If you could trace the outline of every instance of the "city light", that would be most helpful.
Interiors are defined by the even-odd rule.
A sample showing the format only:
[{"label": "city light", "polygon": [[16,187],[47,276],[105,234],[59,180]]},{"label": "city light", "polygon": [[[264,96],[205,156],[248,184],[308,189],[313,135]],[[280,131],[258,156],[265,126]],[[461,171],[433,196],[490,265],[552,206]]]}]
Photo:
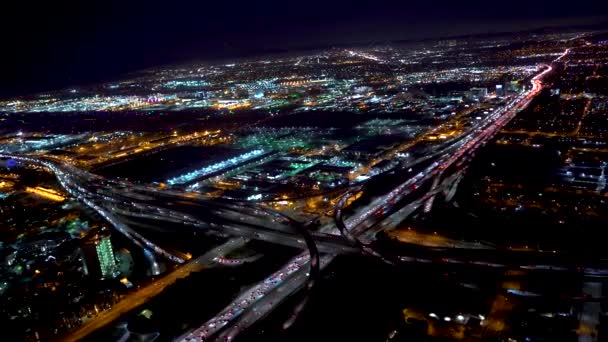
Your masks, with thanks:
[{"label": "city light", "polygon": [[41,187],[26,187],[26,192],[34,194],[53,201],[61,202],[66,200],[66,198],[55,191],[54,190]]},{"label": "city light", "polygon": [[[604,73],[608,67],[608,45],[598,43],[597,32],[536,32],[530,33],[379,44],[317,49],[231,60],[160,66],[97,84],[87,84],[0,100],[0,219],[1,225],[0,301],[5,317],[17,327],[29,327],[18,339],[85,340],[114,329],[116,322],[143,322],[153,338],[183,341],[232,340],[245,331],[265,335],[255,330],[279,307],[294,310],[281,329],[310,330],[309,321],[292,327],[318,282],[344,283],[344,264],[366,277],[374,259],[394,269],[373,268],[372,285],[352,292],[352,302],[366,303],[364,296],[386,289],[385,297],[420,296],[458,300],[414,300],[402,313],[411,330],[396,321],[387,339],[427,333],[440,338],[496,337],[516,339],[537,333],[536,318],[555,332],[559,327],[590,326],[588,335],[599,330],[601,289],[586,278],[608,276],[608,266],[602,263],[601,226],[606,222],[608,103]],[[547,274],[584,279],[565,289],[548,281]],[[398,294],[395,289],[414,281],[435,283]],[[196,312],[198,318],[172,314],[176,306]],[[522,290],[529,275],[535,278],[534,292]],[[561,305],[536,307],[548,295]],[[560,300],[536,282],[560,289]],[[44,301],[52,297],[61,301],[53,311]],[[151,304],[154,310],[142,315],[132,314]],[[154,298],[175,298],[173,307]],[[407,277],[395,277],[395,271],[409,272]],[[498,315],[471,314],[471,309]],[[193,298],[212,301],[199,306]],[[390,281],[400,286],[382,287]]]},{"label": "city light", "polygon": [[260,149],[256,149],[225,161],[219,162],[185,174],[174,178],[172,178],[166,181],[169,185],[174,185],[185,184],[197,179],[201,178],[214,173],[218,172],[227,168],[236,166],[242,163],[263,155],[265,151]]}]

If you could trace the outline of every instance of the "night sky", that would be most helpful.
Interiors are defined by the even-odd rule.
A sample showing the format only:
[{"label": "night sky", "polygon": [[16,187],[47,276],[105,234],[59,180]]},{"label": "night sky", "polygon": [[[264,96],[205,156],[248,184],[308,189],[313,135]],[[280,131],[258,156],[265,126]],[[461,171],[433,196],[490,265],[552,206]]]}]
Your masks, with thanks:
[{"label": "night sky", "polygon": [[563,1],[506,0],[484,1],[475,0],[449,1],[444,0],[356,1],[309,0],[305,1],[239,1],[129,0],[35,1],[22,0],[10,5],[3,4],[0,26],[2,63],[0,77],[0,96],[17,95],[112,78],[123,73],[161,64],[199,59],[234,57],[276,49],[292,49],[337,44],[383,42],[388,40],[426,38],[485,32],[515,31],[544,26],[599,22],[608,20],[608,0],[599,0],[567,2]]}]

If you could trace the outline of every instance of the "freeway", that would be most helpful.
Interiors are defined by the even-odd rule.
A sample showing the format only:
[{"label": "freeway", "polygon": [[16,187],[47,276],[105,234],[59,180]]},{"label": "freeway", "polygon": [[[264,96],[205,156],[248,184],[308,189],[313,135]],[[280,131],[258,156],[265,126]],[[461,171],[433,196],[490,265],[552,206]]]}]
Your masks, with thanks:
[{"label": "freeway", "polygon": [[410,243],[400,243],[398,248],[392,248],[392,255],[405,263],[422,263],[440,265],[465,267],[469,266],[499,269],[518,269],[530,271],[555,272],[563,272],[577,274],[586,277],[608,277],[608,261],[577,255],[572,255],[555,251],[496,249],[482,244],[469,246],[463,245],[447,246],[451,241],[445,241],[440,237],[434,237],[427,243],[421,243],[414,241]]},{"label": "freeway", "polygon": [[[286,224],[279,223],[286,217],[278,218],[263,207],[246,208],[241,205],[221,202],[192,196],[188,193],[171,190],[165,193],[153,188],[128,184],[112,180],[107,180],[69,165],[64,165],[53,159],[28,157],[3,154],[0,158],[11,158],[30,163],[43,165],[52,170],[66,191],[95,211],[136,245],[145,250],[149,250],[176,263],[183,263],[183,259],[164,250],[122,222],[119,215],[177,223],[207,232],[215,232],[221,235],[232,234],[300,248],[311,248],[306,243],[306,238],[302,239],[303,230],[299,228],[298,223],[292,220]],[[356,252],[357,250],[336,236],[315,234],[314,241],[323,252],[346,253]],[[180,211],[166,207],[168,202],[160,198],[189,201],[188,205],[196,208]],[[187,211],[199,213],[193,215]]]},{"label": "freeway", "polygon": [[[485,120],[467,131],[462,139],[457,140],[449,146],[442,149],[438,160],[413,177],[408,179],[385,195],[377,198],[360,213],[352,216],[342,223],[342,215],[335,215],[340,222],[336,222],[343,234],[353,229],[371,217],[379,214],[386,213],[388,208],[392,206],[433,178],[436,179],[428,192],[435,192],[438,188],[438,179],[442,177],[446,170],[463,158],[468,159],[479,148],[496,135],[500,129],[516,116],[518,112],[527,107],[534,97],[538,95],[542,89],[542,78],[553,69],[548,65],[546,69],[531,79],[532,89],[528,92],[518,96],[507,104],[504,108],[499,109],[490,114]],[[570,52],[569,48],[553,62],[559,61]],[[346,237],[352,240],[352,236],[345,234]],[[335,211],[339,214],[340,208],[339,206]],[[427,192],[424,196],[432,198]]]},{"label": "freeway", "polygon": [[[532,89],[524,94],[518,96],[502,108],[495,111],[487,117],[478,125],[471,128],[463,137],[444,149],[436,161],[419,173],[405,181],[387,194],[376,199],[370,204],[343,222],[338,222],[341,229],[327,228],[330,232],[336,230],[341,231],[348,240],[355,240],[365,233],[366,228],[352,237],[351,231],[360,224],[371,218],[376,214],[385,212],[424,183],[437,176],[441,176],[445,170],[462,159],[471,157],[475,150],[482,146],[489,140],[520,111],[528,106],[534,97],[538,95],[542,89],[542,78],[551,71],[553,67],[549,66],[531,79]],[[228,341],[239,331],[242,324],[242,319],[238,317],[246,310],[255,311],[265,309],[267,301],[259,300],[267,296],[274,298],[274,294],[282,290],[282,296],[287,292],[291,293],[302,287],[302,283],[298,286],[286,281],[290,275],[302,268],[307,262],[306,254],[301,254],[295,258],[270,277],[246,290],[244,294],[254,294],[249,300],[236,300],[227,306],[222,312],[199,328],[184,336],[182,341],[204,341],[210,339],[223,329],[224,333],[214,340]],[[567,50],[553,62],[559,61],[571,51]],[[334,256],[326,255],[321,257],[331,260]],[[249,317],[245,320],[250,324],[253,317]],[[268,281],[276,286],[265,286]],[[438,191],[437,187],[431,187],[433,191]],[[277,282],[276,276],[282,276]],[[346,203],[341,200],[338,204]],[[336,211],[342,208],[337,206]],[[227,327],[231,321],[231,327]]]},{"label": "freeway", "polygon": [[[292,294],[302,289],[303,283],[307,283],[310,276],[304,269],[300,269],[299,271],[295,272],[283,281],[280,286],[276,286],[270,290],[267,294],[256,301],[255,305],[247,307],[235,320],[231,325],[219,333],[214,339],[217,341],[227,341],[232,339],[242,331],[243,331],[259,320],[267,316],[278,305],[287,299]],[[301,303],[297,305],[291,317],[285,323],[282,327],[288,328],[295,319],[307,300],[305,298]],[[319,265],[320,269],[326,267],[334,258],[330,255],[326,254],[321,256]]]},{"label": "freeway", "polygon": [[164,289],[173,284],[179,279],[189,276],[191,273],[200,271],[213,265],[215,259],[224,256],[237,249],[245,245],[246,240],[242,238],[234,238],[195,259],[191,260],[173,271],[166,274],[146,286],[140,288],[136,291],[125,296],[108,310],[101,313],[96,317],[88,321],[68,335],[64,336],[62,340],[69,341],[80,341],[93,332],[108,325],[127,313],[137,308],[162,292]]},{"label": "freeway", "polygon": [[[229,339],[267,314],[278,304],[296,291],[300,290],[308,280],[309,276],[304,267],[309,264],[308,254],[304,253],[294,258],[283,268],[275,272],[265,279],[242,292],[237,298],[218,314],[199,328],[183,336],[178,340],[189,341],[207,340],[224,329],[224,335]],[[333,258],[330,254],[325,254],[320,257],[319,268],[324,268]],[[230,327],[226,327],[230,323],[234,323]],[[227,340],[222,337],[217,340]]]},{"label": "freeway", "polygon": [[[306,245],[310,252],[300,254],[275,273],[246,290],[219,314],[183,338],[193,340],[206,340],[214,337],[229,339],[264,315],[292,293],[311,283],[310,272],[306,272],[305,266],[321,269],[330,262],[335,254],[354,249],[350,244],[344,244],[342,239],[334,246],[327,245],[318,234],[303,234],[296,222],[281,225],[260,210],[210,201],[205,201],[206,213],[211,212],[217,221],[209,222],[189,213],[167,208],[153,202],[159,200],[155,195],[172,196],[186,200],[193,200],[190,195],[169,190],[162,190],[107,180],[46,157],[29,157],[0,154],[0,158],[10,158],[42,165],[52,170],[61,184],[70,194],[97,212],[134,243],[142,247],[177,263],[184,263],[183,259],[168,252],[145,238],[122,222],[117,215],[133,216],[156,220],[169,220],[205,230],[214,230],[241,236],[249,235],[277,243],[296,242],[299,246]],[[342,235],[359,247],[373,254],[382,255],[368,248],[368,243],[378,229],[389,229],[391,224],[385,220],[396,211],[405,218],[440,191],[450,189],[460,176],[448,175],[453,165],[463,167],[477,149],[484,145],[543,89],[542,78],[552,70],[551,65],[531,79],[532,89],[513,99],[505,106],[493,112],[459,136],[433,148],[428,154],[413,161],[410,165],[422,165],[415,175],[406,179],[385,195],[378,197],[346,219],[342,218],[341,207],[347,200],[340,201],[341,206],[336,208],[336,226],[325,226],[318,233]],[[412,193],[419,197],[405,206],[406,210],[396,210],[397,206]],[[431,184],[427,192],[420,191],[425,184]],[[555,62],[568,55],[568,49]],[[298,240],[301,234],[305,237],[302,241]],[[325,253],[317,256],[318,252]]]},{"label": "freeway", "polygon": [[[310,251],[307,258],[303,254],[301,260],[308,259],[309,271],[305,273],[305,269],[293,267],[287,269],[287,273],[276,273],[255,288],[250,289],[250,297],[245,296],[243,300],[235,305],[225,309],[219,321],[215,320],[208,322],[207,328],[200,329],[194,333],[200,336],[211,335],[214,331],[219,331],[234,315],[238,316],[231,327],[221,332],[217,339],[224,340],[229,340],[258,320],[264,317],[274,309],[275,305],[285,300],[294,291],[304,288],[307,292],[301,302],[295,306],[293,313],[285,325],[289,326],[296,319],[306,303],[309,294],[320,272],[321,267],[325,267],[332,259],[328,255],[320,256],[312,236],[307,229],[307,224],[297,224],[301,233],[305,238]],[[244,308],[251,301],[256,301],[256,306]],[[279,216],[284,216],[284,214],[267,209],[270,212]],[[259,299],[260,293],[266,294]]]},{"label": "freeway", "polygon": [[[385,219],[391,211],[389,209],[408,195],[420,188],[426,183],[432,180],[432,184],[429,191],[420,195],[421,200],[428,201],[427,205],[432,205],[432,201],[438,190],[445,191],[453,186],[453,181],[444,180],[439,187],[440,180],[444,175],[445,171],[458,162],[462,169],[466,160],[470,160],[475,151],[496,135],[497,132],[516,116],[518,112],[527,107],[535,96],[539,94],[542,89],[542,78],[551,71],[553,67],[549,66],[545,70],[531,79],[532,89],[526,94],[518,96],[503,108],[495,111],[480,124],[469,129],[464,138],[443,149],[438,160],[417,175],[407,180],[387,194],[377,198],[360,213],[344,221],[341,212],[341,205],[346,202],[344,198],[339,202],[336,211],[336,224],[344,236],[351,241],[356,240],[355,243],[370,254],[377,256],[390,263],[394,263],[393,259],[370,247],[368,241],[364,242],[354,236],[362,233],[369,239],[370,235],[363,232],[377,223],[363,224],[367,221],[378,221],[371,218],[380,216]],[[558,61],[568,54],[571,50],[567,50],[553,62]],[[346,200],[353,193],[349,193],[345,196]],[[458,176],[462,170],[458,170]],[[460,176],[454,179],[459,180]],[[427,206],[426,210],[431,210]]]},{"label": "freeway", "polygon": [[109,222],[112,226],[135,244],[145,250],[150,250],[176,263],[184,263],[183,259],[173,255],[145,238],[140,234],[118,220],[110,211],[103,207],[100,203],[114,202],[117,200],[106,196],[100,195],[92,191],[86,189],[79,183],[85,183],[95,181],[100,182],[101,177],[88,173],[70,165],[60,164],[50,158],[42,157],[35,157],[6,154],[0,154],[0,158],[12,159],[24,162],[43,166],[49,169],[54,173],[62,187],[72,196],[88,206]]},{"label": "freeway", "polygon": [[[242,207],[239,213],[223,209],[196,216],[150,205],[136,205],[144,211],[137,211],[129,206],[113,205],[111,209],[114,214],[126,217],[144,218],[149,220],[175,223],[186,227],[190,227],[194,230],[222,235],[226,234],[270,242],[276,244],[299,248],[313,248],[309,242],[309,238],[320,251],[327,253],[354,253],[359,251],[339,236],[324,234],[309,234],[308,230],[300,228],[302,224],[290,218],[286,224],[281,223],[280,220],[287,221],[286,216],[275,217],[273,213],[270,220],[268,216],[248,216],[246,207]],[[267,208],[253,209],[258,211],[260,215],[271,210]]]},{"label": "freeway", "polygon": [[[44,166],[53,171],[62,186],[73,196],[94,210],[128,238],[146,251],[150,250],[175,262],[182,263],[183,259],[173,255],[149,241],[121,221],[117,215],[129,216],[180,223],[204,229],[219,228],[223,234],[230,233],[239,236],[239,247],[247,243],[243,227],[250,227],[255,237],[278,243],[289,243],[305,244],[310,251],[299,259],[297,266],[287,270],[286,274],[280,273],[274,278],[262,285],[262,289],[271,288],[287,276],[300,269],[306,263],[311,269],[305,274],[307,289],[311,289],[320,269],[319,252],[317,246],[318,240],[325,240],[321,245],[333,252],[342,252],[354,249],[336,237],[310,234],[306,226],[282,214],[263,207],[248,208],[221,203],[206,201],[206,213],[213,213],[219,223],[209,221],[210,217],[205,215],[205,220],[177,210],[169,209],[149,203],[157,198],[135,193],[127,185],[114,181],[107,181],[98,176],[90,174],[69,165],[62,165],[51,159],[8,155],[0,155],[0,158],[10,158]],[[88,323],[65,339],[70,340],[78,340],[95,330],[113,321],[121,315],[141,305],[179,278],[201,269],[200,265],[203,260],[218,260],[220,253],[214,250],[180,268],[122,300],[111,309]],[[288,221],[287,226],[281,226],[277,220]],[[303,239],[293,238],[301,234]],[[325,247],[332,242],[335,246]],[[229,215],[234,215],[232,222]],[[270,222],[263,219],[270,217]],[[293,314],[297,316],[298,309]],[[232,246],[231,239],[228,244]]]}]

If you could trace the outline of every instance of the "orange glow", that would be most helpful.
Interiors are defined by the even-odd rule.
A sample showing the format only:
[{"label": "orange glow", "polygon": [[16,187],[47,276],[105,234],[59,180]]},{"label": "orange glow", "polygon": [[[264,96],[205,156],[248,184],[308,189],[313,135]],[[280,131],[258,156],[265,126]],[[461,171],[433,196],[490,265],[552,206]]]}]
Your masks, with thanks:
[{"label": "orange glow", "polygon": [[29,187],[26,187],[26,192],[35,194],[44,198],[59,202],[64,201],[66,198],[55,191],[51,189],[47,189],[42,187],[37,187],[33,188]]}]

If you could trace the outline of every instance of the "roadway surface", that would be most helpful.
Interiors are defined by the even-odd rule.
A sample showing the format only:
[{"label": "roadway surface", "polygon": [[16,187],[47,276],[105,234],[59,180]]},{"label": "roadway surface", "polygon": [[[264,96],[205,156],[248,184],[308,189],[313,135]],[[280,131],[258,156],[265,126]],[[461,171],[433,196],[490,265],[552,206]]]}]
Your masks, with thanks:
[{"label": "roadway surface", "polygon": [[205,254],[184,264],[151,283],[140,288],[136,291],[125,296],[108,310],[102,312],[82,325],[76,330],[66,336],[61,340],[68,341],[81,341],[90,334],[104,327],[144,304],[149,300],[164,291],[165,288],[174,284],[177,280],[188,277],[191,273],[200,271],[213,265],[216,258],[224,256],[237,249],[245,245],[246,240],[241,238],[236,238],[228,241]]},{"label": "roadway surface", "polygon": [[[379,213],[386,212],[403,198],[426,182],[437,176],[442,176],[444,171],[463,159],[469,159],[477,148],[481,147],[489,140],[520,111],[528,106],[532,99],[542,91],[542,78],[553,69],[549,65],[546,69],[531,79],[532,90],[515,98],[504,107],[495,111],[453,143],[424,158],[428,159],[439,158],[422,171],[404,182],[385,195],[375,199],[367,206],[343,222],[337,222],[341,229],[327,228],[327,232],[332,233],[339,231],[349,240],[356,240],[367,231],[370,225],[366,225],[354,234],[350,232]],[[231,303],[219,314],[201,326],[181,338],[184,341],[227,341],[251,324],[256,317],[263,317],[262,314],[250,314],[241,317],[243,312],[265,312],[270,302],[276,305],[303,286],[303,282],[292,283],[290,276],[302,268],[307,262],[306,254],[301,254],[295,258],[270,277],[245,291],[244,295],[255,294],[248,300],[239,301],[240,298]],[[333,259],[333,255],[322,255],[321,269]],[[555,62],[567,55],[570,50],[566,50]],[[276,275],[283,275],[277,282]],[[269,282],[276,286],[264,286]],[[432,191],[437,191],[436,187],[431,187]],[[337,206],[336,211],[341,210],[341,206]],[[337,213],[337,217],[341,220],[341,215]],[[359,244],[365,246],[364,242]]]},{"label": "roadway surface", "polygon": [[[343,201],[336,208],[336,225],[326,225],[314,234],[303,236],[291,220],[279,220],[270,213],[254,208],[245,208],[241,205],[210,201],[203,201],[189,194],[169,189],[165,190],[104,179],[48,157],[35,157],[0,154],[0,158],[10,158],[47,167],[53,171],[61,184],[71,195],[95,211],[135,244],[175,263],[184,263],[184,259],[168,252],[122,222],[120,215],[180,223],[204,231],[213,231],[260,239],[277,243],[294,244],[310,250],[295,257],[283,267],[265,279],[247,289],[222,311],[199,328],[184,336],[183,340],[198,341],[213,339],[227,341],[265,315],[290,295],[306,286],[310,278],[311,258],[314,254],[312,245],[322,253],[311,266],[323,269],[337,254],[355,250],[352,245],[343,241],[355,242],[357,246],[374,254],[367,246],[377,231],[391,228],[392,224],[389,218],[396,212],[401,220],[406,218],[425,204],[432,205],[432,197],[439,192],[453,191],[467,162],[473,157],[475,151],[486,143],[521,110],[527,107],[532,100],[542,89],[542,78],[553,69],[549,66],[531,79],[532,89],[514,98],[503,107],[497,109],[469,128],[462,134],[432,148],[423,156],[412,161],[404,169],[417,168],[414,176],[409,175],[389,192],[372,200],[370,204],[358,209],[354,215],[344,218],[341,212]],[[165,280],[150,285],[139,294],[110,310],[107,318],[103,316],[82,327],[80,331],[93,331],[99,327],[140,305],[153,294],[157,294],[181,276],[201,267],[202,262],[189,263],[166,276]],[[166,196],[201,205],[200,213],[169,206],[158,197]],[[332,242],[329,236],[341,234],[346,237]],[[218,256],[211,252],[203,255],[212,259]],[[417,197],[409,203],[402,202],[412,196]],[[569,54],[568,49],[554,63]]]}]

